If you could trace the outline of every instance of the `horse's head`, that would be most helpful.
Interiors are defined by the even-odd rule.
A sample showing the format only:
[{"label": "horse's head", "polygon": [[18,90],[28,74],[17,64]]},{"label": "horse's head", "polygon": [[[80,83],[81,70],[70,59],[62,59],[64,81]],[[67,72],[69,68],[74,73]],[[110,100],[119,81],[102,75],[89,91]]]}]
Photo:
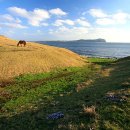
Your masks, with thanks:
[{"label": "horse's head", "polygon": [[18,47],[20,43],[21,47],[23,43],[24,46],[26,46],[26,41],[22,40],[20,40],[17,44]]},{"label": "horse's head", "polygon": [[26,41],[23,40],[23,43],[25,47],[26,45]]}]

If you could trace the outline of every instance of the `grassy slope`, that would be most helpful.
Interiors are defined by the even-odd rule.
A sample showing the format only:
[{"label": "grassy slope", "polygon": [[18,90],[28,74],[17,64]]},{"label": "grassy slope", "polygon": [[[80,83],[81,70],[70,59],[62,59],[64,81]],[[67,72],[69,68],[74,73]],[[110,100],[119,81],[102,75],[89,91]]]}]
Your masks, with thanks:
[{"label": "grassy slope", "polygon": [[[86,130],[92,128],[96,130],[130,130],[130,66],[130,58],[121,59],[121,60],[114,62],[110,59],[105,60],[101,59],[90,58],[89,61],[93,63],[81,68],[77,67],[63,69],[48,73],[23,75],[16,78],[13,84],[4,88],[1,93],[1,104],[0,129],[5,130],[15,129],[20,130],[45,130],[53,130],[62,129],[69,130],[78,130],[82,129]],[[108,92],[117,93],[124,96],[127,95],[127,102],[119,103],[114,102],[105,100],[104,97]],[[64,119],[54,120],[47,120],[46,117],[49,114],[58,111],[62,111],[65,115]],[[89,107],[93,106],[96,108],[96,112],[91,114],[84,111],[84,106]]]},{"label": "grassy slope", "polygon": [[78,55],[66,49],[48,46],[47,45],[43,45],[31,43],[27,43],[27,46],[25,47],[18,47],[16,46],[18,41],[12,40],[3,36],[0,36],[0,80],[3,80],[11,78],[15,76],[16,76],[27,73],[33,73],[46,72],[51,70],[55,68],[65,67],[76,66],[80,66],[84,65],[84,62],[82,58]]}]

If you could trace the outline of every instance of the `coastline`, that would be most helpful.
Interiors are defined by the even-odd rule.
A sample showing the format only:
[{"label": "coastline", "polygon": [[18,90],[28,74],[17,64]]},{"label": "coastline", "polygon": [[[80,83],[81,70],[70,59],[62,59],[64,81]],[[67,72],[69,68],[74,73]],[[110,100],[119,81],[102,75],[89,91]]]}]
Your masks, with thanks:
[{"label": "coastline", "polygon": [[81,57],[88,58],[94,58],[107,59],[117,59],[126,58],[124,57],[119,57],[121,58],[115,57],[106,57],[96,56],[84,55],[80,55]]}]

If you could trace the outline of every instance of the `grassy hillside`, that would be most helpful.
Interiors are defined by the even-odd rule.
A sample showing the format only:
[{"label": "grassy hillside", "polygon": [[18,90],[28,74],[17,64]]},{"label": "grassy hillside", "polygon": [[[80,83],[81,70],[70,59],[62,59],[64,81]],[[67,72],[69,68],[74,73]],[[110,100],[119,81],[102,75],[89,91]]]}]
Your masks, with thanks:
[{"label": "grassy hillside", "polygon": [[[116,61],[112,59],[104,59],[90,58],[88,59],[90,63],[83,67],[71,67],[64,69],[60,69],[48,73],[34,74],[30,74],[22,75],[17,77],[12,84],[4,86],[1,90],[0,94],[1,96],[0,100],[1,104],[0,109],[0,129],[3,130],[56,130],[95,130],[130,130],[130,65],[130,57],[127,58],[121,59]],[[53,120],[46,118],[48,114],[60,111],[64,113],[64,118]],[[107,98],[111,95],[117,98]]]},{"label": "grassy hillside", "polygon": [[37,43],[32,43],[28,42],[26,47],[18,47],[16,46],[18,41],[12,40],[6,37],[2,36],[0,36],[0,80],[3,80],[11,78],[15,76],[16,76],[27,73],[35,73],[46,72],[54,69],[55,68],[66,67],[77,66],[81,66],[85,64],[82,58],[78,55],[66,49],[48,46],[46,45],[41,45]]}]

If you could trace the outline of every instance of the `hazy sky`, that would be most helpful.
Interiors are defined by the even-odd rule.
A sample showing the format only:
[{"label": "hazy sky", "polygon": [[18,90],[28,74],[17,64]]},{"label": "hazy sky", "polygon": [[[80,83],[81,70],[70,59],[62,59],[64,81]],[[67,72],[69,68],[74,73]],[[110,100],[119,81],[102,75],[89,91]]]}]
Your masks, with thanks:
[{"label": "hazy sky", "polygon": [[104,38],[108,41],[121,42],[130,42],[130,0],[0,0],[0,34],[7,36],[14,39],[37,40],[66,40],[83,39],[87,39]]}]

